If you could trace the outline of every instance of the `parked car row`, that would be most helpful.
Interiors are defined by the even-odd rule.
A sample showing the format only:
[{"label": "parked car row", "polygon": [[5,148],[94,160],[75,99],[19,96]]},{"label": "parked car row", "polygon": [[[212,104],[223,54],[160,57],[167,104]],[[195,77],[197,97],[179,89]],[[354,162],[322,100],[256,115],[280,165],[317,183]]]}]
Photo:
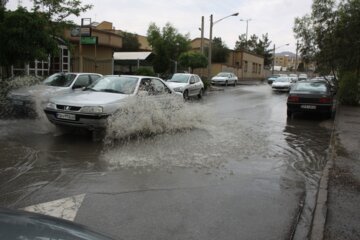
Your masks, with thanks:
[{"label": "parked car row", "polygon": [[275,74],[273,75],[272,75],[268,78],[267,79],[268,84],[272,84],[277,78],[282,77],[288,77],[290,78],[292,82],[303,81],[303,80],[307,80],[308,78],[307,74],[298,74],[300,75],[294,74]]}]

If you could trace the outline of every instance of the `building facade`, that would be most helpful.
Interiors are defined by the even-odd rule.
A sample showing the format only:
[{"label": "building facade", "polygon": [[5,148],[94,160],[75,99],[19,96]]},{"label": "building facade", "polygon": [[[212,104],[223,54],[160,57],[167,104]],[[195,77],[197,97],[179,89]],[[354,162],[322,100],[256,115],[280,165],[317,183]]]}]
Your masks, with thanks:
[{"label": "building facade", "polygon": [[[250,52],[246,51],[231,50],[226,62],[224,63],[211,63],[211,77],[215,75],[220,72],[231,72],[238,76],[239,80],[261,80],[265,78],[264,67],[264,59],[263,57]],[[192,50],[195,51],[201,52],[201,49],[203,49],[203,53],[207,52],[209,44],[209,40],[207,39],[195,38],[197,39],[192,40],[191,45]],[[202,76],[207,77],[207,69],[194,69],[196,73]]]}]

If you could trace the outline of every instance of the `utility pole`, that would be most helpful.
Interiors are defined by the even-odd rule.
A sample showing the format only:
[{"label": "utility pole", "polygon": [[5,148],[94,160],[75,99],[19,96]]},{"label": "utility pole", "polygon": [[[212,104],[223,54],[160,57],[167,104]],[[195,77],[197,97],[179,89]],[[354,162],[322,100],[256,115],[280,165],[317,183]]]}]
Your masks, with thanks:
[{"label": "utility pole", "polygon": [[272,67],[272,75],[274,75],[274,71],[275,61],[275,43],[273,46],[273,52]]},{"label": "utility pole", "polygon": [[201,41],[200,45],[201,53],[204,54],[204,16],[202,16],[201,23],[201,30],[200,28],[201,32]]},{"label": "utility pole", "polygon": [[213,16],[211,13],[210,18],[210,26],[209,37],[209,41],[208,58],[208,68],[207,79],[210,80],[211,76],[211,63],[212,59],[211,61],[212,55],[212,37],[213,21]]},{"label": "utility pole", "polygon": [[295,73],[297,73],[298,67],[298,51],[299,43],[297,40],[296,46],[296,50],[295,65]]}]

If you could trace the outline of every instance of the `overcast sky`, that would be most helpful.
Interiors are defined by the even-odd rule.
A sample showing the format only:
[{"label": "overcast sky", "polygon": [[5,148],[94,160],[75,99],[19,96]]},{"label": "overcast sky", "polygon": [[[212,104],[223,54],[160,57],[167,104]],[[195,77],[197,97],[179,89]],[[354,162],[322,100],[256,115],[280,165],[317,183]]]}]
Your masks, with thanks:
[{"label": "overcast sky", "polygon": [[[151,1],[147,0],[81,0],[85,4],[93,4],[93,9],[83,14],[78,18],[71,18],[78,24],[80,24],[80,18],[92,18],[92,20],[97,22],[106,21],[112,22],[116,29],[118,29],[146,36],[147,28],[152,21],[158,26],[163,27],[168,21],[183,34],[189,33],[191,39],[200,37],[201,16],[205,16],[205,37],[209,38],[209,23],[210,15],[213,14],[214,21],[220,19],[233,13],[239,12],[238,17],[231,17],[223,20],[214,25],[213,30],[213,36],[217,37],[221,37],[229,48],[233,48],[239,35],[246,33],[246,22],[241,22],[240,19],[253,19],[248,24],[248,36],[255,34],[259,36],[263,34],[268,33],[270,39],[277,47],[289,43],[290,45],[279,48],[276,52],[287,51],[295,52],[296,45],[292,29],[295,17],[303,15],[310,12],[312,0],[221,0],[155,0]],[[15,9],[18,4],[19,0],[10,0],[6,7],[10,9]],[[27,7],[31,6],[30,0],[21,0],[23,6]]]}]

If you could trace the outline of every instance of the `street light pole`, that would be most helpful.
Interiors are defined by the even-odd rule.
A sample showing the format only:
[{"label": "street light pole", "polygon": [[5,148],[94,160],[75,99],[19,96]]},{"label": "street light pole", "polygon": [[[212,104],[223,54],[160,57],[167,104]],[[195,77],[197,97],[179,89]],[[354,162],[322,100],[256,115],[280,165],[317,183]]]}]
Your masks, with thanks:
[{"label": "street light pole", "polygon": [[273,46],[273,54],[272,69],[272,74],[274,74],[274,68],[275,64],[274,66],[275,62],[275,50],[285,46],[289,46],[291,44],[288,43],[283,45],[282,45],[276,48],[275,47],[275,43]]},{"label": "street light pole", "polygon": [[253,19],[240,19],[240,21],[246,21],[246,43],[245,47],[247,48],[248,34],[248,22],[252,20]]},{"label": "street light pole", "polygon": [[204,16],[202,16],[201,21],[201,30],[200,28],[201,32],[201,48],[200,46],[201,50],[201,53],[204,54]]},{"label": "street light pole", "polygon": [[211,77],[211,70],[212,46],[212,33],[213,25],[214,25],[219,22],[229,17],[236,16],[238,16],[239,13],[234,13],[230,15],[229,15],[218,20],[214,22],[213,20],[213,16],[211,13],[210,18],[210,24],[209,39],[209,43],[208,60],[208,72],[207,77],[209,81]]}]

